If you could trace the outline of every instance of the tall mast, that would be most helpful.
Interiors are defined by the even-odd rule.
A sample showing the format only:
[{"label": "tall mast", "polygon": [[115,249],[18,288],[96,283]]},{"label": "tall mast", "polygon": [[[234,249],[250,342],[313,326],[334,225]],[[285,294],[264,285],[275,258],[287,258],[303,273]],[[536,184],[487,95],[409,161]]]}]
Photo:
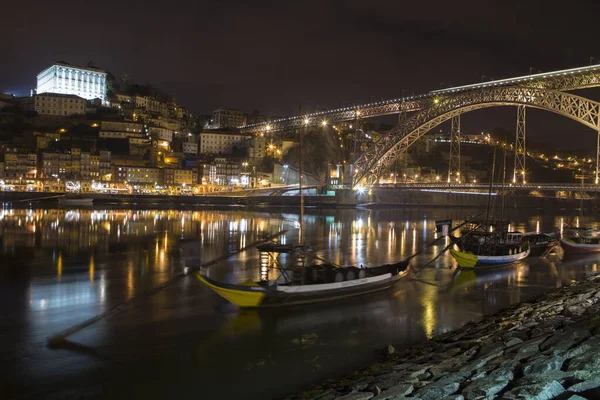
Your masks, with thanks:
[{"label": "tall mast", "polygon": [[303,163],[303,134],[306,129],[306,125],[305,123],[304,128],[300,129],[299,146],[299,179],[300,201],[300,219],[299,224],[300,222],[299,233],[299,244],[303,244],[303,223],[304,205],[304,201],[302,180],[303,168],[302,169]]},{"label": "tall mast", "polygon": [[491,201],[491,195],[493,183],[495,172],[496,150],[496,146],[494,146],[493,160],[493,164],[491,174],[489,187],[488,200],[487,210],[486,217],[486,225],[487,223],[486,229],[487,231],[489,224],[490,213]]},{"label": "tall mast", "polygon": [[[501,211],[501,215],[500,224],[502,231],[500,236],[504,236],[503,221],[504,223],[504,211],[505,203],[504,192],[504,188],[506,173],[506,136],[505,138],[504,144],[503,161],[503,173],[502,184]],[[507,226],[507,230],[508,232],[508,228]]]}]

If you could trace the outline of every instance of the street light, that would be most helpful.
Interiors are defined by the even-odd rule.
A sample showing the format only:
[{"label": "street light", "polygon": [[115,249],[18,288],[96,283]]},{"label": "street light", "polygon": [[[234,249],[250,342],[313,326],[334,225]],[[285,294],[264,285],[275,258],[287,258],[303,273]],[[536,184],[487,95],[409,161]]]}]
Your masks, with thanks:
[{"label": "street light", "polygon": [[309,124],[309,119],[307,118],[304,119],[304,124],[307,125]]},{"label": "street light", "polygon": [[327,125],[327,121],[325,120],[323,120],[321,124],[323,125],[321,126],[326,126]]}]

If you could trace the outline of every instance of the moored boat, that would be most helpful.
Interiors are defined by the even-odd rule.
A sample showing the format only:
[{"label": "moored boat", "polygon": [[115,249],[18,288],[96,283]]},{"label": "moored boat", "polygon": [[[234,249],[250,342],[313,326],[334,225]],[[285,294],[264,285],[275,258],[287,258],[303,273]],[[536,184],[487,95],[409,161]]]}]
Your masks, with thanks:
[{"label": "moored boat", "polygon": [[591,253],[600,252],[600,238],[596,237],[577,236],[560,238],[560,244],[566,254]]},{"label": "moored boat", "polygon": [[481,255],[450,249],[450,253],[457,262],[461,268],[472,268],[496,266],[506,265],[524,259],[530,254],[530,250],[526,244],[526,248],[517,253],[505,255]]},{"label": "moored boat", "polygon": [[530,252],[529,257],[540,257],[546,254],[552,250],[556,246],[560,244],[555,233],[547,233],[527,232],[523,234],[523,239],[529,243]]},{"label": "moored boat", "polygon": [[76,198],[63,197],[59,198],[59,205],[80,206],[92,206],[93,204],[93,199],[91,198]]},{"label": "moored boat", "polygon": [[199,280],[211,288],[215,292],[235,305],[242,308],[256,308],[297,305],[323,302],[371,293],[389,288],[404,275],[408,265],[408,261],[402,261],[397,263],[374,267],[366,268],[349,267],[345,268],[328,265],[318,265],[294,268],[293,275],[299,275],[302,283],[289,282],[280,284],[276,281],[249,281],[243,284],[231,284],[217,281],[199,273],[195,274]]}]

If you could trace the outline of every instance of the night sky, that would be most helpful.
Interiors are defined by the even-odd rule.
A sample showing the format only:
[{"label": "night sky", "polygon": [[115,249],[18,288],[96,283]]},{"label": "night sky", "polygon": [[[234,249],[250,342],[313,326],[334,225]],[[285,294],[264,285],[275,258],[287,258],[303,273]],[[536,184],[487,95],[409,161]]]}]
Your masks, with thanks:
[{"label": "night sky", "polygon": [[[592,56],[600,59],[597,29],[600,3],[592,1],[559,2],[555,1],[425,1],[415,2],[391,1],[192,1],[65,1],[44,1],[12,2],[4,5],[0,27],[0,91],[24,95],[34,88],[36,74],[57,60],[84,66],[91,60],[98,66],[109,70],[118,77],[125,71],[135,82],[152,84],[174,96],[195,114],[206,114],[221,106],[276,115],[293,115],[301,104],[306,112],[317,108],[336,107],[401,96],[403,89],[419,93],[447,86],[479,82],[484,74],[489,79],[529,74],[530,67],[543,71],[588,65]],[[527,130],[533,139],[546,140],[558,146],[594,147],[595,133],[575,123],[546,113],[531,111]],[[508,107],[463,116],[463,132],[471,133],[500,126],[514,131],[516,110]],[[582,139],[565,144],[561,138],[572,133]],[[584,96],[600,99],[597,91],[585,91]]]}]

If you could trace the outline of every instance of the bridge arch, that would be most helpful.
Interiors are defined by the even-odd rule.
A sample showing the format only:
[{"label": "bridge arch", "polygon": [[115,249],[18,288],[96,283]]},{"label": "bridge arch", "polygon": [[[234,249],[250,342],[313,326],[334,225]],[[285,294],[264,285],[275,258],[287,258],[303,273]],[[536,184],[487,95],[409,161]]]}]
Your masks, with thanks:
[{"label": "bridge arch", "polygon": [[548,111],[567,117],[583,124],[597,131],[600,130],[600,103],[575,95],[558,91],[523,87],[501,87],[475,90],[458,94],[432,98],[426,107],[417,112],[403,124],[392,129],[361,156],[355,163],[353,186],[363,182],[372,183],[379,179],[385,169],[390,165],[423,135],[440,124],[460,114],[480,109],[501,106],[512,106],[523,105]]}]

